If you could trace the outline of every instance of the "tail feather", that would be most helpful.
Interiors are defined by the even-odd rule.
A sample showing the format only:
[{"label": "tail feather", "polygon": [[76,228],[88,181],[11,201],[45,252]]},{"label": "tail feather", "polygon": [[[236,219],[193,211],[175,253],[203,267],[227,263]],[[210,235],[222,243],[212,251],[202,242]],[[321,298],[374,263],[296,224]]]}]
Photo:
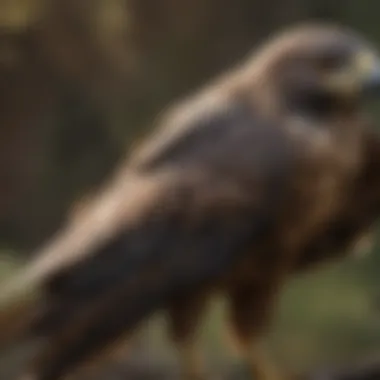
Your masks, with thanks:
[{"label": "tail feather", "polygon": [[64,230],[60,231],[58,235],[28,263],[21,268],[11,279],[0,285],[0,346],[4,344],[17,334],[21,335],[26,332],[39,310],[41,296],[44,292],[51,278],[93,255],[97,253],[98,248],[118,234],[128,223],[133,222],[144,209],[150,205],[165,184],[162,175],[157,182],[153,175],[150,179],[131,175],[124,175],[124,177],[118,177],[107,186],[93,201],[91,207],[86,207],[78,218],[73,218]]}]

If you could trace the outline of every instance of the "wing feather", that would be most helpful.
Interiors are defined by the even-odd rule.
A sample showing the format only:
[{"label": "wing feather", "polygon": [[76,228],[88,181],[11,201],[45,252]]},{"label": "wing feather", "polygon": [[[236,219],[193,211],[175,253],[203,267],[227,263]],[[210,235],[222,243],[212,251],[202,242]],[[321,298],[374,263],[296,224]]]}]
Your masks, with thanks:
[{"label": "wing feather", "polygon": [[[164,149],[145,161],[144,168],[134,170],[137,182],[147,178],[153,183],[143,197],[139,193],[143,186],[134,191],[118,191],[118,199],[113,198],[114,207],[107,220],[113,227],[98,218],[99,229],[86,230],[82,225],[91,218],[79,218],[77,224],[73,223],[71,237],[85,232],[85,239],[91,241],[89,232],[97,231],[101,239],[95,237],[96,242],[81,246],[81,260],[69,260],[60,268],[56,264],[39,271],[39,282],[44,284],[47,291],[47,303],[33,327],[52,338],[54,349],[50,348],[47,353],[54,356],[43,361],[44,380],[65,373],[115,339],[125,331],[129,331],[141,320],[163,306],[170,298],[185,294],[196,287],[208,286],[232,269],[236,263],[266,236],[275,223],[292,179],[295,149],[288,137],[280,128],[262,123],[254,118],[249,107],[234,104],[228,108],[223,106],[199,125],[199,118],[189,125],[184,139],[177,137],[175,145],[167,144]],[[59,254],[73,256],[78,248],[73,239]],[[58,237],[57,244],[62,244]]]}]

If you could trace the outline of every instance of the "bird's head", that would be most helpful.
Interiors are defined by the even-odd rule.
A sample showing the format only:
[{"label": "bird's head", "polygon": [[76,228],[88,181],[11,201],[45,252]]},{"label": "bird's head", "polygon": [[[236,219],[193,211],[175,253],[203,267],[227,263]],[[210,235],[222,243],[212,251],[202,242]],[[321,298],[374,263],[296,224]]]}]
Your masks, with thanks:
[{"label": "bird's head", "polygon": [[297,27],[284,33],[267,44],[257,56],[257,63],[260,80],[264,80],[267,84],[274,86],[274,91],[287,101],[287,105],[295,107],[315,108],[339,104],[356,104],[369,95],[380,94],[380,59],[372,47],[363,39],[350,30],[337,26],[313,25]]}]

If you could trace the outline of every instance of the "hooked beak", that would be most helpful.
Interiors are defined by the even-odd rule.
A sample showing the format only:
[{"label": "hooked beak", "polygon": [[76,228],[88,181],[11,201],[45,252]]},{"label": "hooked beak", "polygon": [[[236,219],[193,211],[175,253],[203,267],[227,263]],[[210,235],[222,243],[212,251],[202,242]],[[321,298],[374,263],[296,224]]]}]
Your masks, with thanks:
[{"label": "hooked beak", "polygon": [[376,95],[380,95],[380,59],[372,53],[363,53],[358,55],[357,60],[357,71],[359,78],[361,82],[362,93],[371,95],[372,94]]},{"label": "hooked beak", "polygon": [[328,87],[335,92],[348,96],[356,95],[363,96],[380,95],[380,60],[372,51],[359,51],[354,57],[351,63],[328,79]]}]

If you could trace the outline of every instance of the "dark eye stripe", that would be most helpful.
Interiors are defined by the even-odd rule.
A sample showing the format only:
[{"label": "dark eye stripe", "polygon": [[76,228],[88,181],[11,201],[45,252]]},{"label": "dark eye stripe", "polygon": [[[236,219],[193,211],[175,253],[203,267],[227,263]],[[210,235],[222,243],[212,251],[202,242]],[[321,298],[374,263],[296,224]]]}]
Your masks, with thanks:
[{"label": "dark eye stripe", "polygon": [[327,70],[331,70],[338,69],[346,64],[349,60],[349,52],[345,51],[340,51],[336,49],[332,51],[328,51],[322,54],[320,59],[319,61],[319,65],[322,69]]}]

